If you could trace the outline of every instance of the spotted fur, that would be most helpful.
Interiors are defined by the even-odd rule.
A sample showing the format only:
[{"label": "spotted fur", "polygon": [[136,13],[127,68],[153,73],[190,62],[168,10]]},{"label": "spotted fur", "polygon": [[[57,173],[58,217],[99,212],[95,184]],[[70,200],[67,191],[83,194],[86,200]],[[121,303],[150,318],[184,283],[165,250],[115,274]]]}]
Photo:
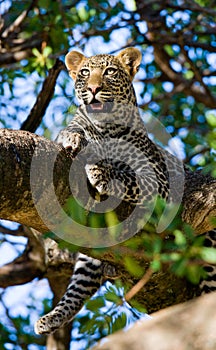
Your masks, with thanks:
[{"label": "spotted fur", "polygon": [[[216,291],[216,265],[212,264],[207,264],[206,262],[203,266],[205,271],[206,271],[207,277],[204,279],[202,279],[199,285],[200,289],[200,294],[211,293],[209,292]],[[204,245],[206,247],[215,248],[216,250],[216,229],[210,231],[205,234],[205,238]]]},{"label": "spotted fur", "polygon": [[[139,67],[141,60],[141,53],[136,49],[131,48],[121,51],[118,56],[106,55],[98,55],[88,58],[76,51],[70,52],[66,57],[66,65],[71,76],[75,81],[75,89],[80,105],[71,123],[58,135],[57,142],[70,149],[75,156],[88,148],[85,170],[89,182],[98,193],[98,201],[102,195],[115,196],[134,205],[145,206],[157,195],[167,200],[175,201],[170,190],[168,166],[171,161],[173,171],[177,176],[179,171],[178,161],[166,152],[158,148],[149,138],[136,106],[136,98],[132,83],[133,78]],[[74,272],[66,292],[61,300],[51,312],[44,316],[36,323],[35,330],[39,334],[52,332],[70,321],[80,309],[86,299],[93,295],[100,285],[105,276],[115,277],[115,269],[109,265],[105,267],[99,260],[78,254]],[[213,274],[211,267],[206,267],[209,275]],[[204,280],[201,289],[207,289]],[[215,288],[215,281],[211,287]],[[112,181],[116,179],[120,181]]]}]

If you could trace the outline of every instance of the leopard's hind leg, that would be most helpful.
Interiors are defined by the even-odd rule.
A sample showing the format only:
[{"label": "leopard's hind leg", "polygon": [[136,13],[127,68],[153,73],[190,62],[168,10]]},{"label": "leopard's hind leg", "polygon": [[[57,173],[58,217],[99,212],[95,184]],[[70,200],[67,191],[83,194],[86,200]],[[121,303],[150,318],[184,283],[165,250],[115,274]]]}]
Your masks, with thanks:
[{"label": "leopard's hind leg", "polygon": [[[202,279],[199,286],[200,290],[200,294],[211,293],[209,292],[216,291],[216,264],[210,264],[206,263],[204,264],[204,268],[205,270],[207,275],[206,278]],[[206,233],[205,237],[204,246],[214,248],[216,249],[216,229],[215,229]]]},{"label": "leopard's hind leg", "polygon": [[98,260],[79,253],[74,269],[74,271],[69,285],[64,295],[54,309],[46,315],[42,317],[36,322],[35,327],[35,334],[48,334],[53,332],[71,321],[77,313],[82,307],[86,299],[91,297],[99,288],[103,280],[103,272],[104,270],[102,262]]}]

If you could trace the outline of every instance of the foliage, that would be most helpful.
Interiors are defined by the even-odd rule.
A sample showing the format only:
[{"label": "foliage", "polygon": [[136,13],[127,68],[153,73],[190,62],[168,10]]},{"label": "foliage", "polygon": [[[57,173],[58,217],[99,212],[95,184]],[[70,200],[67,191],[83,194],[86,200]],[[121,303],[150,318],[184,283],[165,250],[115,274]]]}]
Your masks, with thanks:
[{"label": "foliage", "polygon": [[[159,119],[171,135],[173,143],[177,143],[177,154],[195,169],[201,167],[215,175],[216,143],[215,74],[216,70],[215,49],[215,25],[216,9],[215,2],[211,0],[173,1],[158,1],[84,0],[63,0],[59,1],[37,0],[0,1],[0,126],[18,129],[27,118],[40,90],[45,77],[49,76],[49,70],[58,58],[62,59],[69,49],[78,49],[89,55],[105,52],[115,53],[124,46],[135,46],[141,49],[143,56],[143,61],[135,82],[139,105],[143,108],[145,114]],[[210,248],[204,248],[202,238],[195,238],[188,227],[184,227],[183,233],[177,225],[172,227],[172,240],[167,240],[157,235],[144,234],[125,243],[132,251],[145,246],[145,257],[155,272],[165,264],[178,276],[187,276],[191,282],[197,283],[203,272],[199,264],[200,259],[215,263],[215,252]],[[86,307],[86,315],[77,317],[75,325],[82,334],[82,338],[98,328],[97,338],[127,325],[129,317],[123,310],[124,303],[121,288],[109,287],[102,296],[89,302]],[[41,124],[35,132],[54,138],[61,127],[66,126],[74,111],[74,99],[72,83],[66,73],[62,71],[57,81],[53,100],[47,104],[47,109]],[[4,349],[13,349],[7,343],[15,346],[34,343],[35,339],[25,330],[29,323],[29,317],[9,316],[17,327],[24,330],[22,334],[12,331],[5,325],[1,325],[1,335],[5,345]],[[136,259],[126,256],[124,260],[125,267],[135,278],[139,278],[146,272]],[[103,310],[107,301],[112,303],[111,312],[106,314],[105,321]],[[83,212],[75,210],[76,215],[83,221]],[[92,336],[90,343],[96,339]],[[99,216],[97,220],[105,220]],[[93,309],[95,315],[90,314]]]},{"label": "foliage", "polygon": [[121,329],[130,327],[136,320],[140,319],[149,318],[148,316],[132,307],[124,300],[124,290],[121,284],[112,285],[108,282],[107,282],[94,297],[86,303],[85,307],[82,313],[78,314],[74,321],[74,328],[76,331],[76,341],[86,341],[86,348],[91,346],[100,339]]}]

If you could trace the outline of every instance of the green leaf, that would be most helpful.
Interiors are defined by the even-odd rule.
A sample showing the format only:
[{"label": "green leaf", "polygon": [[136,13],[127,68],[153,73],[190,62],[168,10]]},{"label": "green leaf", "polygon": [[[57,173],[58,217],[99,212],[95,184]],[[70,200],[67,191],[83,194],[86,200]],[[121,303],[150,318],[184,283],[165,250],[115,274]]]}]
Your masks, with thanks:
[{"label": "green leaf", "polygon": [[103,297],[98,297],[95,299],[89,300],[86,305],[86,308],[91,311],[94,312],[100,308],[105,306],[105,301]]},{"label": "green leaf", "polygon": [[39,0],[38,5],[40,7],[44,8],[45,9],[49,9],[50,5],[50,0]]},{"label": "green leaf", "polygon": [[185,245],[187,241],[186,242],[186,238],[184,234],[179,230],[175,230],[173,233],[175,237],[175,243],[179,246]]},{"label": "green leaf", "polygon": [[189,264],[187,267],[186,272],[186,276],[189,280],[191,282],[195,284],[197,284],[200,280],[202,268],[199,266],[195,264]]},{"label": "green leaf", "polygon": [[127,323],[127,317],[126,313],[123,312],[123,313],[116,318],[112,324],[112,332],[115,332],[125,327]]},{"label": "green leaf", "polygon": [[127,257],[124,257],[124,263],[125,267],[129,273],[135,277],[140,278],[144,274],[144,270],[143,267],[141,267],[135,259],[129,256],[125,256]]},{"label": "green leaf", "polygon": [[109,290],[105,292],[105,299],[108,301],[112,302],[116,304],[122,304],[122,298],[117,294],[116,293],[116,292],[112,290]]},{"label": "green leaf", "polygon": [[108,227],[118,225],[119,223],[118,217],[117,216],[115,212],[113,211],[108,211],[110,212],[106,212],[105,215],[105,220],[106,222]]},{"label": "green leaf", "polygon": [[214,248],[206,247],[205,247],[201,248],[201,250],[200,255],[203,260],[209,263],[216,264],[216,249]]},{"label": "green leaf", "polygon": [[88,20],[89,16],[89,14],[86,10],[84,6],[82,7],[78,10],[78,14],[80,18],[83,22]]},{"label": "green leaf", "polygon": [[192,79],[194,76],[194,72],[190,70],[189,70],[184,73],[184,77],[188,80]]},{"label": "green leaf", "polygon": [[215,151],[216,149],[216,131],[214,132],[215,131],[211,132],[210,132],[207,137],[208,137],[208,140],[210,147],[214,149]]},{"label": "green leaf", "polygon": [[65,206],[65,209],[66,211],[74,221],[82,225],[85,225],[87,219],[86,212],[82,205],[81,205],[73,198],[69,198]]},{"label": "green leaf", "polygon": [[172,266],[171,265],[171,270],[177,275],[181,277],[185,275],[186,268],[187,264],[187,259],[186,259],[183,257],[181,257],[178,261],[174,262]]},{"label": "green leaf", "polygon": [[97,228],[105,227],[104,226],[104,215],[100,213],[91,213],[88,218],[90,227]]},{"label": "green leaf", "polygon": [[136,300],[132,299],[131,301],[130,299],[130,305],[134,308],[141,312],[146,313],[147,311],[147,309],[142,305],[144,304],[142,304]]},{"label": "green leaf", "polygon": [[110,211],[105,213],[105,217],[104,217],[106,225],[108,228],[109,234],[112,236],[117,238],[120,233],[121,233],[121,226],[117,216],[115,212],[114,211]]},{"label": "green leaf", "polygon": [[216,113],[214,113],[210,111],[209,110],[206,114],[206,119],[209,125],[214,126],[212,127],[216,127]]},{"label": "green leaf", "polygon": [[165,46],[164,44],[164,47],[165,51],[169,54],[167,55],[174,56],[174,51],[171,45],[166,44]]},{"label": "green leaf", "polygon": [[160,270],[161,268],[161,264],[160,260],[156,260],[156,259],[152,261],[150,265],[152,270],[155,272]]},{"label": "green leaf", "polygon": [[165,263],[170,262],[174,262],[179,260],[181,256],[179,253],[175,252],[172,253],[168,254],[165,254],[167,253],[162,254],[161,259],[161,261]]},{"label": "green leaf", "polygon": [[161,252],[162,246],[162,241],[161,237],[157,236],[154,237],[153,246],[153,250],[154,254],[159,254]]},{"label": "green leaf", "polygon": [[35,56],[39,58],[41,57],[41,53],[39,52],[37,48],[33,48],[32,51],[32,52],[34,55]]},{"label": "green leaf", "polygon": [[207,0],[195,0],[193,1],[201,6],[207,6],[206,1]]},{"label": "green leaf", "polygon": [[52,52],[53,51],[51,47],[50,46],[46,46],[43,51],[43,55],[44,57],[48,57]]}]

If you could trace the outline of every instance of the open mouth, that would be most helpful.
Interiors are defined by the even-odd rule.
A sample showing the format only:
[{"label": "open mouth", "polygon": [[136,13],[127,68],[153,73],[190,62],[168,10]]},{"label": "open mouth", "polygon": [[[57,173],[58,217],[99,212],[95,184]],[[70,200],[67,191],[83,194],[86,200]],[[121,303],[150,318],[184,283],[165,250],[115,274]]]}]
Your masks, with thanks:
[{"label": "open mouth", "polygon": [[95,99],[93,99],[91,103],[86,106],[87,112],[90,113],[106,113],[111,111],[113,106],[113,102],[111,101],[109,101],[102,103]]}]

